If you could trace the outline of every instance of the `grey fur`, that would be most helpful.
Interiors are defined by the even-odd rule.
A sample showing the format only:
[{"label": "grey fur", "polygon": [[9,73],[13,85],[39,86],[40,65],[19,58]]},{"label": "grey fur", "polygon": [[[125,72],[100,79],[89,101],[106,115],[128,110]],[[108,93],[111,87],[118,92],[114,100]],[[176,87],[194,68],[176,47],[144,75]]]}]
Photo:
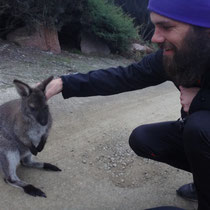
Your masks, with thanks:
[{"label": "grey fur", "polygon": [[45,80],[36,87],[32,88],[28,85],[18,80],[14,80],[15,87],[20,96],[20,99],[13,100],[3,104],[0,107],[0,168],[6,182],[14,186],[23,188],[25,192],[33,196],[39,196],[46,197],[46,195],[39,189],[20,180],[16,173],[16,169],[20,163],[25,166],[45,169],[50,170],[59,171],[60,169],[55,166],[51,167],[51,164],[35,162],[32,159],[32,153],[35,155],[43,149],[47,139],[52,123],[52,118],[49,110],[44,92],[47,85],[54,77],[50,77]]}]

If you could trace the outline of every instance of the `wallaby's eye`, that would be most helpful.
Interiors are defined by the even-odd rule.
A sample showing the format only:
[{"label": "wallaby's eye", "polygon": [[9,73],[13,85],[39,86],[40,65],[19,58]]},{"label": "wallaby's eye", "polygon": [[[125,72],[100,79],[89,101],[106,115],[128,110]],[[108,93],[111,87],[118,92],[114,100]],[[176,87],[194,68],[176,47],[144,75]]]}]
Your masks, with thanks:
[{"label": "wallaby's eye", "polygon": [[36,111],[36,109],[32,107],[30,107],[31,111]]},{"label": "wallaby's eye", "polygon": [[29,109],[30,107],[31,111],[35,111],[36,109],[34,104],[29,104]]}]

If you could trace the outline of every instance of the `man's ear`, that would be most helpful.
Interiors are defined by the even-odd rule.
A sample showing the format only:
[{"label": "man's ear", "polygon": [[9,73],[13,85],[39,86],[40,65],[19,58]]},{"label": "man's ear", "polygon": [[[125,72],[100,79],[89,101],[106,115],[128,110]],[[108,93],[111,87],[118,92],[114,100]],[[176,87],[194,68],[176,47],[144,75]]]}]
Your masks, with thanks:
[{"label": "man's ear", "polygon": [[209,29],[208,27],[207,32],[210,39],[210,28]]}]

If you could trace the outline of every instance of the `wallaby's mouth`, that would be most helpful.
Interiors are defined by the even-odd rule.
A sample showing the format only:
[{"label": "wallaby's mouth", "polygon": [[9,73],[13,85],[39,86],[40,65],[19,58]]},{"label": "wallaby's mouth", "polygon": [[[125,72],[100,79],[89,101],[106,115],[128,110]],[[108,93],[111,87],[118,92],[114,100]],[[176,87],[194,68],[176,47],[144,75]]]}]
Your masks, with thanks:
[{"label": "wallaby's mouth", "polygon": [[40,121],[38,121],[40,125],[41,124],[43,126],[47,125],[48,121],[49,120],[44,119]]},{"label": "wallaby's mouth", "polygon": [[37,121],[40,125],[44,126],[47,125],[48,121],[48,113],[43,114],[45,113],[43,113],[37,116]]}]

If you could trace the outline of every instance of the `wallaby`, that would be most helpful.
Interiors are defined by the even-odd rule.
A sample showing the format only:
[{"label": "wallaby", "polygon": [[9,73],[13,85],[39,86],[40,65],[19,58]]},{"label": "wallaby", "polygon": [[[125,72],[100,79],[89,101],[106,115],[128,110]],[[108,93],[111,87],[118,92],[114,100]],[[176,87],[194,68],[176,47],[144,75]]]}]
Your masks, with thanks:
[{"label": "wallaby", "polygon": [[52,124],[52,119],[44,92],[47,85],[53,78],[53,75],[38,85],[37,87],[33,88],[23,82],[18,80],[14,80],[14,84],[21,98],[4,103],[0,107],[0,169],[2,172],[5,182],[17,187],[23,188],[24,192],[33,196],[37,196],[46,197],[45,193],[39,189],[30,184],[28,184],[20,180],[16,173],[16,168],[20,163],[25,166],[55,171],[62,171],[57,167],[48,163],[36,162],[32,160],[32,154],[35,155],[43,150],[45,144]]}]

